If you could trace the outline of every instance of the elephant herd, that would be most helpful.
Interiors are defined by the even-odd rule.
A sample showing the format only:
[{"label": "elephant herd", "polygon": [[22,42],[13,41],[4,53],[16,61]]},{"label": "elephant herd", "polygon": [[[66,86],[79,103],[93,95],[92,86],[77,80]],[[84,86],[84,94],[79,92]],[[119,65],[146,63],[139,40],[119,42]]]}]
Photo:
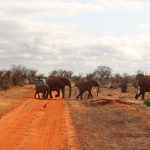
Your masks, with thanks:
[{"label": "elephant herd", "polygon": [[[46,80],[46,84],[36,84],[35,87],[36,92],[35,93],[34,97],[36,98],[37,93],[39,98],[40,98],[39,92],[40,93],[42,93],[42,97],[45,99],[46,97],[47,99],[49,94],[50,98],[53,98],[52,93],[52,91],[56,91],[58,93],[54,96],[59,97],[60,95],[60,91],[62,91],[62,98],[66,97],[65,96],[65,86],[68,86],[69,88],[69,97],[71,97],[71,93],[72,89],[71,83],[69,79],[64,77],[50,77]],[[99,85],[98,81],[94,80],[83,80],[85,81],[81,81],[76,85],[77,89],[78,87],[79,93],[76,97],[78,100],[79,96],[82,100],[82,96],[84,92],[88,91],[88,98],[92,98],[93,97],[92,93],[92,89],[93,87],[97,87],[97,95],[98,97],[99,89]],[[150,76],[143,76],[139,79],[138,86],[140,89],[140,90],[139,94],[136,94],[135,97],[137,100],[139,96],[142,96],[142,99],[144,99],[144,96],[145,92],[150,92]]]},{"label": "elephant herd", "polygon": [[[46,80],[46,84],[36,84],[35,87],[35,93],[34,97],[36,98],[37,93],[39,98],[40,98],[39,92],[40,93],[42,93],[42,97],[45,99],[46,97],[47,99],[49,94],[50,98],[53,98],[52,91],[56,91],[58,93],[54,96],[59,97],[60,95],[60,90],[62,93],[62,98],[66,97],[65,96],[65,86],[68,86],[69,88],[69,97],[71,97],[71,93],[72,89],[71,83],[69,79],[64,77],[50,77]],[[97,96],[99,92],[99,83],[97,81],[93,80],[87,80],[85,81],[81,81],[77,84],[76,85],[79,91],[79,93],[76,97],[78,100],[79,96],[82,100],[82,96],[85,91],[88,91],[88,98],[93,97],[92,92],[92,87],[97,87]]]}]

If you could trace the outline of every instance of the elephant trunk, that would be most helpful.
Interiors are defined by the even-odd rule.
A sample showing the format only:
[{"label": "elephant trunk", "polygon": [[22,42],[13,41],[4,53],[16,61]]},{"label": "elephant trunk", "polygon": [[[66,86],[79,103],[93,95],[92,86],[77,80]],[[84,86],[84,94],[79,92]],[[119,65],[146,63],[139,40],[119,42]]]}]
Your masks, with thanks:
[{"label": "elephant trunk", "polygon": [[97,97],[99,92],[99,87],[98,85],[97,92]]},{"label": "elephant trunk", "polygon": [[72,89],[70,84],[69,89],[69,99],[71,97],[71,93]]}]

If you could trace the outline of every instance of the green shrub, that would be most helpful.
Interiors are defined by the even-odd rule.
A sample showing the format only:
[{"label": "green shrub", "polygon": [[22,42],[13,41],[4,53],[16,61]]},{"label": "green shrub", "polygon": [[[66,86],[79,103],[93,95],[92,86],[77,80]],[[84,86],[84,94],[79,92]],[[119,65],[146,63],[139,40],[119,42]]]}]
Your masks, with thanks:
[{"label": "green shrub", "polygon": [[2,90],[7,90],[9,87],[8,81],[4,80],[1,81],[1,86]]},{"label": "green shrub", "polygon": [[150,99],[146,100],[145,99],[144,104],[150,107]]}]

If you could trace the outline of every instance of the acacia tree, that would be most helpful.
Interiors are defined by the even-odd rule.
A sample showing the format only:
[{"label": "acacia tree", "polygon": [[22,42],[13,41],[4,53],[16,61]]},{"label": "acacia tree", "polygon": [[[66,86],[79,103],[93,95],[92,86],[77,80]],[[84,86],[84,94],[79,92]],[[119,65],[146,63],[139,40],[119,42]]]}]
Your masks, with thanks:
[{"label": "acacia tree", "polygon": [[36,70],[32,68],[30,69],[28,69],[27,72],[27,78],[29,82],[29,84],[33,84],[36,78],[37,70]]},{"label": "acacia tree", "polygon": [[2,80],[4,71],[2,70],[0,70],[0,82]]},{"label": "acacia tree", "polygon": [[57,69],[59,70],[54,70],[49,73],[49,76],[58,76],[71,78],[73,74],[73,72],[69,70]]},{"label": "acacia tree", "polygon": [[4,73],[4,80],[8,82],[9,85],[13,85],[12,82],[12,71],[10,70],[5,70]]},{"label": "acacia tree", "polygon": [[87,76],[85,77],[87,80],[94,79],[94,74],[93,73],[89,73],[85,75]]},{"label": "acacia tree", "polygon": [[77,83],[82,80],[84,79],[84,77],[83,73],[80,73],[77,75],[72,76],[72,80],[76,82]]},{"label": "acacia tree", "polygon": [[94,77],[100,81],[103,81],[109,79],[111,75],[112,71],[112,69],[110,67],[106,66],[98,66],[96,70],[94,72]]},{"label": "acacia tree", "polygon": [[27,68],[25,66],[18,64],[20,65],[15,65],[11,66],[12,76],[13,85],[18,85],[23,86],[24,84],[24,82],[27,77]]},{"label": "acacia tree", "polygon": [[49,75],[50,76],[57,76],[57,70],[54,70],[50,72]]},{"label": "acacia tree", "polygon": [[11,69],[10,70],[12,75],[11,76],[13,85],[18,85],[22,86],[24,85],[26,80],[28,80],[28,83],[33,84],[36,77],[37,70],[36,70],[32,68],[28,68],[25,66],[18,64],[20,65],[15,65],[11,66]]},{"label": "acacia tree", "polygon": [[36,70],[32,68],[28,68],[24,66],[19,64],[20,65],[13,65],[9,68],[11,69],[5,70],[6,69],[0,70],[0,85],[1,89],[3,85],[4,88],[8,88],[10,86],[14,86],[12,85],[16,86],[18,85],[22,86],[27,83],[32,84],[33,84],[36,77],[37,70]]},{"label": "acacia tree", "polygon": [[111,75],[110,79],[111,85],[110,87],[113,88],[118,88],[121,82],[122,77],[121,76],[119,73],[115,73],[117,74]]}]

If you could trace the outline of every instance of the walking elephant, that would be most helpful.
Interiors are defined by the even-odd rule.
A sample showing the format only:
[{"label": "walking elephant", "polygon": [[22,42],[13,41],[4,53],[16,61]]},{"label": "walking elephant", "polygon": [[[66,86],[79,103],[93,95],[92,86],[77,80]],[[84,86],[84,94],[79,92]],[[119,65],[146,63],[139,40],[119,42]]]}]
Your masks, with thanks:
[{"label": "walking elephant", "polygon": [[82,100],[82,96],[85,91],[88,91],[89,95],[88,93],[88,98],[92,97],[91,98],[93,97],[91,91],[92,91],[92,87],[97,87],[98,88],[97,91],[97,95],[98,97],[99,89],[99,85],[97,81],[93,80],[87,80],[85,81],[81,81],[77,84],[78,90],[79,88],[79,93],[76,97],[78,100],[79,96]]},{"label": "walking elephant", "polygon": [[[50,96],[52,99],[52,91],[57,91],[56,97],[59,97],[60,95],[60,89],[62,92],[62,98],[66,97],[65,96],[65,86],[68,86],[69,88],[69,98],[71,95],[71,91],[72,87],[71,89],[71,84],[68,78],[62,77],[49,77],[46,82],[48,85],[49,86],[51,95]],[[45,97],[48,97],[48,93],[47,96]]]},{"label": "walking elephant", "polygon": [[138,98],[141,94],[143,101],[144,99],[145,92],[150,92],[150,76],[142,76],[144,77],[140,78],[138,83],[140,90],[139,94],[136,94],[135,97],[137,100]]},{"label": "walking elephant", "polygon": [[49,94],[50,94],[51,97],[50,89],[49,88],[47,84],[40,83],[42,84],[36,84],[35,87],[35,91],[36,89],[34,97],[36,98],[37,93],[38,94],[38,98],[40,98],[39,92],[40,93],[42,93],[42,96],[45,100],[47,92]]}]

